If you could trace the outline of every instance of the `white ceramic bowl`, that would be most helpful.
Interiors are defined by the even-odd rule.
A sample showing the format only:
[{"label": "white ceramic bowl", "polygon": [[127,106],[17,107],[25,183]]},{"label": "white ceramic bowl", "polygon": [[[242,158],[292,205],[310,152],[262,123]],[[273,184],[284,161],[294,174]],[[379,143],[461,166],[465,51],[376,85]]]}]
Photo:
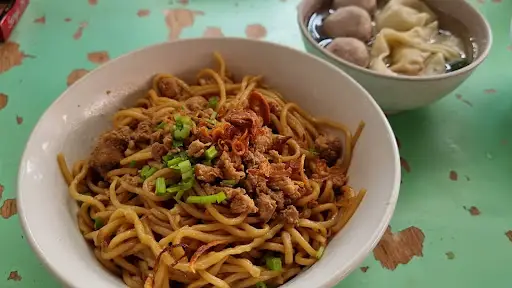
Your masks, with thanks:
[{"label": "white ceramic bowl", "polygon": [[346,74],[328,63],[302,52],[270,43],[235,38],[213,39],[184,40],[156,45],[130,53],[112,61],[91,72],[73,85],[60,96],[43,115],[31,135],[22,159],[18,183],[18,206],[20,218],[27,237],[33,249],[49,269],[70,288],[102,288],[125,287],[120,279],[108,273],[97,261],[78,230],[76,222],[76,203],[68,196],[67,187],[59,171],[56,159],[57,153],[63,152],[70,163],[85,157],[90,153],[93,140],[103,131],[111,127],[110,116],[123,105],[130,105],[141,89],[148,89],[151,77],[158,72],[167,72],[188,78],[205,66],[213,66],[212,52],[217,51],[224,55],[229,68],[235,75],[254,74],[264,75],[267,83],[278,90],[313,114],[331,118],[355,129],[361,120],[366,121],[366,127],[358,143],[350,170],[350,184],[356,188],[368,188],[368,193],[361,205],[346,227],[328,245],[325,255],[318,263],[285,285],[287,287],[331,287],[357,267],[376,244],[386,228],[393,213],[399,190],[400,178],[399,156],[393,133],[383,113],[368,93]]},{"label": "white ceramic bowl", "polygon": [[475,44],[476,56],[471,64],[459,70],[446,74],[421,77],[384,75],[355,65],[339,58],[317,44],[308,32],[307,23],[312,14],[317,11],[319,6],[329,0],[302,0],[298,8],[298,20],[304,44],[307,51],[328,61],[346,72],[362,85],[374,98],[383,110],[387,113],[394,113],[406,110],[411,110],[428,105],[442,98],[460,86],[488,56],[492,42],[492,33],[489,25],[483,16],[465,0],[422,0],[429,5],[458,20],[466,29]]}]

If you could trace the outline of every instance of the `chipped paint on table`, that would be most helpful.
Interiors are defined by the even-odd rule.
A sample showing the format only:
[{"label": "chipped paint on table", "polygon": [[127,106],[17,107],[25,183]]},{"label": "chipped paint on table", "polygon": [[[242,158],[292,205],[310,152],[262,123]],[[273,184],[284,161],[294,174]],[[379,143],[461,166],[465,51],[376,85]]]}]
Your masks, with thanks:
[{"label": "chipped paint on table", "polygon": [[[454,93],[430,107],[389,117],[399,142],[403,172],[401,192],[395,215],[382,240],[359,268],[338,286],[346,288],[382,287],[425,288],[435,287],[498,288],[512,287],[512,194],[510,190],[512,186],[512,133],[512,73],[510,69],[512,54],[509,32],[512,0],[471,0],[487,17],[492,25],[495,42],[488,60],[469,80]],[[58,283],[44,268],[30,249],[22,233],[16,214],[16,175],[23,147],[39,116],[65,88],[99,65],[126,52],[158,42],[180,38],[242,36],[276,42],[303,49],[295,19],[298,0],[189,0],[153,0],[149,1],[127,0],[77,0],[72,3],[64,0],[32,0],[9,42],[0,46],[0,194],[1,200],[0,237],[0,287],[59,287]],[[59,223],[48,223],[49,234],[52,226]]]}]

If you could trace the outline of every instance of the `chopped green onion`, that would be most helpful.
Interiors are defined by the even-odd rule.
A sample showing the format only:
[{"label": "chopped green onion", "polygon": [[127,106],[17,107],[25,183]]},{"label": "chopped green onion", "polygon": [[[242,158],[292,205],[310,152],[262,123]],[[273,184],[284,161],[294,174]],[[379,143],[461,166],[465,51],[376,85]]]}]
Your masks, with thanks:
[{"label": "chopped green onion", "polygon": [[183,182],[183,180],[180,184],[183,191],[186,191],[192,188],[195,182],[195,179],[193,178],[186,180],[186,182]]},{"label": "chopped green onion", "polygon": [[178,130],[176,129],[180,130],[182,129],[184,124],[180,121],[178,122],[176,122],[174,126],[174,130]]},{"label": "chopped green onion", "polygon": [[186,160],[181,162],[177,165],[182,174],[187,172],[191,170],[192,169],[191,162],[188,160]]},{"label": "chopped green onion", "polygon": [[158,169],[154,167],[151,167],[147,165],[143,167],[140,173],[141,177],[144,179],[148,178],[149,177],[155,173]]},{"label": "chopped green onion", "polygon": [[218,103],[219,99],[218,97],[212,97],[209,99],[208,106],[210,108],[216,108]]},{"label": "chopped green onion", "polygon": [[227,199],[227,197],[225,193],[223,192],[221,192],[217,194],[218,196],[217,203],[221,203]]},{"label": "chopped green onion", "polygon": [[191,127],[193,123],[190,117],[181,115],[175,115],[174,119],[175,118],[176,122],[174,126],[173,132],[174,138],[178,140],[182,140],[188,137],[190,133]]},{"label": "chopped green onion", "polygon": [[150,177],[151,176],[156,172],[159,170],[155,167],[151,167],[147,174],[146,178]]},{"label": "chopped green onion", "polygon": [[98,230],[104,226],[103,220],[102,219],[98,217],[99,218],[95,218],[94,222],[94,226],[95,230]]},{"label": "chopped green onion", "polygon": [[[189,160],[188,156],[186,151],[182,151],[182,152],[171,155],[168,155],[164,156],[163,160],[164,160],[167,167],[174,168],[171,166],[175,166],[177,165],[183,161]],[[174,169],[179,169],[177,168],[176,168]]]},{"label": "chopped green onion", "polygon": [[185,190],[180,190],[177,194],[175,198],[175,199],[179,201],[179,199],[180,201],[182,197],[185,192]]},{"label": "chopped green onion", "polygon": [[156,128],[157,129],[164,129],[167,124],[166,123],[162,121],[162,122],[157,125]]},{"label": "chopped green onion", "polygon": [[267,288],[266,284],[263,282],[257,282],[255,286],[257,287],[255,288]]},{"label": "chopped green onion", "polygon": [[216,146],[210,146],[204,153],[204,154],[207,160],[211,160],[213,159],[217,156],[218,152],[215,147]]},{"label": "chopped green onion", "polygon": [[133,168],[134,167],[136,166],[137,162],[138,161],[132,160],[129,165],[129,167]]},{"label": "chopped green onion", "polygon": [[189,159],[188,154],[186,151],[183,151],[179,152],[177,157],[179,157],[183,159],[183,160],[187,160]]},{"label": "chopped green onion", "polygon": [[199,196],[189,196],[186,200],[187,203],[192,204],[207,204],[220,203],[226,199],[227,198],[224,192],[220,192],[218,193],[213,195]]},{"label": "chopped green onion", "polygon": [[210,166],[212,166],[212,160],[204,160],[203,163],[203,165]]},{"label": "chopped green onion", "polygon": [[274,271],[279,271],[282,269],[282,265],[281,258],[277,257],[266,257],[265,261],[266,263],[267,268]]},{"label": "chopped green onion", "polygon": [[189,179],[183,179],[180,183],[173,185],[165,190],[169,193],[174,193],[178,192],[177,196],[175,197],[178,199],[180,199],[183,194],[183,193],[192,188],[195,182],[195,180],[193,177]]},{"label": "chopped green onion", "polygon": [[182,174],[182,178],[183,180],[187,180],[193,178],[194,176],[194,172],[192,169]]},{"label": "chopped green onion", "polygon": [[232,186],[236,185],[236,180],[224,180],[220,182],[222,183],[221,184],[228,186]]},{"label": "chopped green onion", "polygon": [[217,123],[216,118],[218,114],[218,113],[214,111],[210,117],[210,118],[206,120],[206,122],[212,125],[216,125]]},{"label": "chopped green onion", "polygon": [[195,179],[193,178],[185,182],[180,182],[180,189],[181,189],[177,194],[175,198],[178,200],[180,200],[185,192],[191,189],[193,186],[195,182]]},{"label": "chopped green onion", "polygon": [[170,193],[174,193],[178,192],[182,190],[181,186],[179,184],[175,184],[177,185],[174,185],[166,189],[166,192]]},{"label": "chopped green onion", "polygon": [[176,123],[179,123],[191,125],[192,123],[192,121],[190,117],[188,116],[179,115],[175,115],[175,117],[174,117],[176,121]]},{"label": "chopped green onion", "polygon": [[161,177],[158,177],[156,181],[156,195],[161,196],[166,193],[166,187],[165,178]]},{"label": "chopped green onion", "polygon": [[178,159],[180,160],[179,163],[173,165],[169,165],[170,168],[177,170],[179,170],[181,174],[182,174],[191,170],[192,170],[192,165],[190,161],[191,160],[184,160],[180,158],[176,158],[168,162],[168,163],[170,162],[175,163],[176,161],[174,160]]},{"label": "chopped green onion", "polygon": [[147,173],[151,167],[147,165],[146,165],[141,169],[140,174],[142,175]]},{"label": "chopped green onion", "polygon": [[316,258],[319,259],[323,256],[325,250],[325,246],[321,246],[318,250],[316,254]]},{"label": "chopped green onion", "polygon": [[184,145],[182,140],[174,139],[173,142],[173,147],[175,148],[182,147]]},{"label": "chopped green onion", "polygon": [[182,140],[186,138],[190,135],[191,129],[191,125],[183,124],[182,127],[174,126],[176,127],[173,134],[175,139]]},{"label": "chopped green onion", "polygon": [[181,157],[177,157],[173,159],[168,161],[167,164],[168,167],[171,167],[176,165],[183,161],[185,159],[179,158]]}]

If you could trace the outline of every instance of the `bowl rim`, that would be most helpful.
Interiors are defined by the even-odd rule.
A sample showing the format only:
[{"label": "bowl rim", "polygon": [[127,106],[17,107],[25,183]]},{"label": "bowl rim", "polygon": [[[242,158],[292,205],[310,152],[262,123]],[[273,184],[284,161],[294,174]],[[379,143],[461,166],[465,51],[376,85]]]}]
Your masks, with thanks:
[{"label": "bowl rim", "polygon": [[347,66],[360,72],[369,74],[378,77],[402,81],[433,81],[453,77],[470,72],[480,65],[488,56],[492,47],[493,39],[492,30],[489,23],[480,11],[466,1],[460,1],[461,5],[465,5],[475,12],[477,15],[479,20],[483,22],[485,31],[487,35],[485,49],[468,65],[462,68],[452,72],[437,75],[421,76],[410,76],[398,74],[394,75],[385,74],[374,71],[368,68],[364,68],[349,62],[336,56],[328,50],[321,47],[311,36],[307,28],[304,20],[305,16],[303,12],[305,3],[309,0],[301,0],[297,9],[297,20],[301,34],[312,46],[330,60],[343,65]]},{"label": "bowl rim", "polygon": [[173,45],[175,43],[188,42],[193,43],[213,40],[214,41],[242,41],[272,46],[276,48],[301,55],[318,61],[329,67],[333,72],[335,71],[350,81],[365,94],[365,96],[370,102],[378,116],[383,123],[391,139],[391,143],[394,157],[394,161],[393,165],[395,170],[391,194],[386,203],[385,212],[377,227],[373,232],[372,236],[366,240],[364,245],[359,248],[359,251],[349,264],[345,270],[338,270],[329,277],[327,277],[319,287],[331,287],[335,285],[356,269],[364,260],[381,239],[385,232],[393,216],[398,199],[400,187],[401,175],[400,156],[394,133],[388,120],[383,111],[366,89],[345,72],[339,69],[334,65],[325,60],[300,50],[273,42],[250,39],[239,37],[224,37],[222,38],[195,38],[179,39],[174,41],[157,43],[133,50],[121,55],[94,69],[78,80],[72,85],[68,87],[48,106],[44,112],[38,119],[25,144],[23,153],[19,163],[16,191],[16,201],[19,219],[24,233],[30,246],[37,256],[47,269],[52,274],[62,283],[71,288],[76,287],[76,283],[71,275],[63,273],[59,268],[62,264],[58,264],[54,261],[49,261],[46,256],[47,251],[40,247],[25,213],[24,203],[29,200],[24,198],[25,193],[21,192],[21,187],[23,187],[23,163],[26,163],[30,155],[27,149],[30,143],[36,140],[34,134],[42,125],[42,119],[49,115],[53,107],[69,95],[76,83],[85,82],[93,75],[98,73],[113,63],[121,61],[145,50],[152,49],[161,46]]}]

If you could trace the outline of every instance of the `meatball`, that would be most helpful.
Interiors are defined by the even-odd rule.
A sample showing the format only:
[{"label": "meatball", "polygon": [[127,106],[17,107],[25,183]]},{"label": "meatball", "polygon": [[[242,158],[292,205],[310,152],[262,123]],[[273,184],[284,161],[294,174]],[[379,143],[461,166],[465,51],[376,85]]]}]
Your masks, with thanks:
[{"label": "meatball", "polygon": [[173,78],[169,78],[165,77],[167,78],[163,78],[158,81],[158,88],[161,95],[161,96],[169,98],[177,98],[182,93],[182,89],[177,82],[177,80]]},{"label": "meatball", "polygon": [[345,38],[336,38],[325,48],[329,51],[338,57],[349,62],[362,67],[368,67],[370,60],[370,56],[367,48],[365,44],[361,41],[355,38]]},{"label": "meatball", "polygon": [[320,158],[325,160],[329,166],[333,166],[341,155],[343,147],[342,140],[336,136],[328,135],[321,135],[315,139],[315,147],[319,153]]},{"label": "meatball", "polygon": [[364,9],[365,10],[371,14],[372,14],[376,11],[377,5],[377,1],[375,0],[334,0],[332,4],[332,8],[336,10],[343,7],[352,6],[357,6]]},{"label": "meatball", "polygon": [[344,7],[337,10],[326,18],[323,24],[323,29],[326,34],[332,38],[343,37],[353,37],[365,42],[371,38],[372,34],[372,21],[368,12],[360,7],[354,6],[347,6],[349,7]]}]

